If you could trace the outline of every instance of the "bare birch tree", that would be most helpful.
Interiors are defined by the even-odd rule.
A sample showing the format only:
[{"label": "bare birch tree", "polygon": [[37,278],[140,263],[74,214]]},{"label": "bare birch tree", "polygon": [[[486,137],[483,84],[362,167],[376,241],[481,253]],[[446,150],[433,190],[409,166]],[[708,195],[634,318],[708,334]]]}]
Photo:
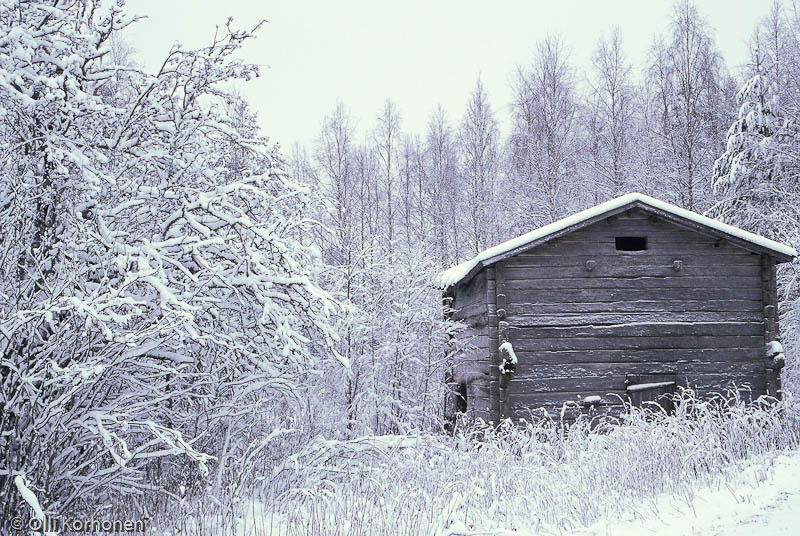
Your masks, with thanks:
[{"label": "bare birch tree", "polygon": [[715,116],[724,112],[724,99],[720,94],[724,86],[725,71],[723,59],[715,46],[711,31],[690,0],[681,0],[675,5],[669,40],[656,40],[651,50],[651,58],[648,73],[652,87],[656,93],[654,102],[658,108],[657,132],[660,140],[657,150],[661,151],[673,201],[689,209],[702,210],[709,205],[710,176],[714,158],[721,151],[724,132],[719,132],[719,124]]},{"label": "bare birch tree", "polygon": [[588,122],[593,128],[589,129],[592,160],[590,167],[595,180],[593,185],[608,196],[622,195],[631,189],[631,163],[635,138],[636,119],[635,112],[635,89],[631,79],[631,65],[625,57],[622,46],[622,39],[618,28],[614,28],[608,38],[601,38],[596,47],[592,60],[589,101],[588,105],[589,115]]},{"label": "bare birch tree", "polygon": [[512,103],[512,118],[513,122],[511,139],[512,165],[516,181],[516,189],[513,195],[519,196],[519,220],[529,226],[536,226],[558,218],[568,211],[573,175],[575,168],[575,152],[577,108],[574,89],[574,72],[568,61],[566,48],[558,37],[551,36],[539,43],[533,65],[529,68],[519,68],[514,86],[514,99]]},{"label": "bare birch tree", "polygon": [[444,109],[439,105],[429,119],[426,146],[430,204],[437,254],[444,266],[459,262],[461,258],[458,208],[460,200],[460,193],[456,187],[458,171],[455,134],[447,119]]},{"label": "bare birch tree", "polygon": [[389,256],[391,260],[393,248],[394,232],[396,213],[396,196],[397,154],[400,143],[400,115],[395,104],[388,98],[384,103],[383,109],[378,118],[378,122],[375,132],[375,142],[381,166],[383,191],[385,196],[385,216],[386,220],[385,227]]},{"label": "bare birch tree", "polygon": [[492,245],[498,239],[497,220],[497,212],[499,208],[496,202],[497,190],[501,159],[498,126],[482,82],[479,78],[467,104],[458,137],[462,165],[461,174],[467,196],[467,201],[464,208],[469,222],[468,231],[468,240],[472,254],[476,254]]}]

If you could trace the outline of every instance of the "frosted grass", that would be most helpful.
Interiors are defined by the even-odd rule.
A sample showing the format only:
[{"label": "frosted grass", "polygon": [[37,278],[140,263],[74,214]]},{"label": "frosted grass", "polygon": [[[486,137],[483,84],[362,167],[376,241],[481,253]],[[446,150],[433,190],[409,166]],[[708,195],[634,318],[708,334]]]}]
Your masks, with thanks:
[{"label": "frosted grass", "polygon": [[[580,420],[567,428],[557,421],[533,419],[495,427],[479,424],[460,429],[454,436],[422,435],[366,437],[338,442],[317,438],[267,475],[258,475],[244,497],[211,500],[208,496],[185,505],[186,511],[195,513],[192,523],[172,527],[171,534],[314,535],[435,535],[569,532],[592,524],[602,516],[613,518],[635,512],[644,517],[655,514],[657,495],[667,493],[690,504],[698,487],[725,485],[754,459],[771,458],[800,444],[800,406],[790,395],[775,405],[743,403],[735,390],[708,401],[698,401],[688,389],[675,397],[676,414],[668,416],[656,409],[635,409],[618,419]],[[170,520],[162,525],[170,533]]]}]

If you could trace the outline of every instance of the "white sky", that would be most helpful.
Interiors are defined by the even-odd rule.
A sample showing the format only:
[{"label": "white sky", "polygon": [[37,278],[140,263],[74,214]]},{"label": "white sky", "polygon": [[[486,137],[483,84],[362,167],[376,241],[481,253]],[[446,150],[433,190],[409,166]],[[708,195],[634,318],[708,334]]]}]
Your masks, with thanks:
[{"label": "white sky", "polygon": [[[509,2],[412,0],[391,3],[374,0],[350,1],[264,0],[128,0],[128,12],[149,16],[129,30],[129,38],[144,66],[154,70],[176,40],[188,48],[209,43],[217,24],[223,24],[229,15],[241,26],[250,26],[261,18],[270,21],[245,49],[244,59],[266,66],[260,78],[242,87],[242,92],[258,112],[264,134],[281,143],[287,157],[293,142],[311,144],[319,133],[322,119],[340,99],[349,107],[362,128],[371,128],[387,96],[398,104],[405,131],[422,133],[432,109],[440,102],[453,122],[459,119],[479,73],[500,121],[506,124],[511,96],[510,82],[516,65],[530,63],[536,43],[549,33],[559,34],[571,50],[572,62],[579,70],[587,65],[598,38],[616,24],[620,27],[626,54],[639,72],[655,35],[666,30],[672,7],[671,0],[537,0]],[[698,8],[715,32],[717,45],[732,69],[746,61],[746,43],[757,21],[768,13],[771,0],[697,0]]]}]

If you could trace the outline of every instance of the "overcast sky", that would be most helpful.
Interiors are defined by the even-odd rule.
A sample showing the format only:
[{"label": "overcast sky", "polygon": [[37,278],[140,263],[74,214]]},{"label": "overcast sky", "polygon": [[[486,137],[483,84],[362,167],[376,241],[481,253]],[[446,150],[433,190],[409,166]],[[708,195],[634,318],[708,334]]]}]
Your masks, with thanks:
[{"label": "overcast sky", "polygon": [[[458,120],[479,74],[501,121],[507,123],[510,83],[516,65],[530,63],[536,43],[549,33],[559,34],[571,50],[572,62],[579,70],[587,65],[598,38],[618,24],[626,51],[638,72],[655,35],[666,30],[672,7],[670,0],[562,0],[505,2],[381,1],[231,0],[128,0],[128,11],[149,17],[133,26],[128,35],[142,64],[153,70],[176,41],[189,48],[209,43],[216,24],[223,24],[229,15],[243,27],[265,18],[269,21],[256,40],[245,48],[245,59],[265,66],[261,78],[242,87],[242,91],[259,114],[264,134],[281,143],[287,156],[293,142],[310,143],[317,137],[323,116],[331,111],[339,99],[348,105],[361,128],[371,128],[387,96],[398,104],[405,131],[422,132],[432,110],[440,102],[454,122]],[[717,44],[732,69],[746,61],[746,43],[757,21],[768,13],[770,0],[699,0],[696,5],[714,30]]]}]

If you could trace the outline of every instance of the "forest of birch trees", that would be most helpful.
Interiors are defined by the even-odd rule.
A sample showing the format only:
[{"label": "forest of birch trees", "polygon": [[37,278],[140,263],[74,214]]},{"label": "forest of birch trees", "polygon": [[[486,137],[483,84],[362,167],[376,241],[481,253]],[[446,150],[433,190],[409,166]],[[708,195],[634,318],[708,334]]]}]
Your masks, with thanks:
[{"label": "forest of birch trees", "polygon": [[[376,362],[367,357],[388,342],[396,353],[415,340],[432,349],[437,292],[429,287],[436,271],[467,260],[488,247],[613,197],[635,190],[784,242],[797,242],[798,165],[796,114],[800,105],[800,14],[793,4],[775,3],[746,39],[750,46],[748,65],[731,69],[715,45],[713,29],[692,2],[675,2],[665,33],[654,37],[644,66],[629,61],[620,29],[610,28],[597,43],[587,70],[576,69],[568,44],[555,34],[541,38],[529,63],[515,67],[509,126],[500,124],[501,110],[494,109],[479,76],[459,116],[450,116],[436,105],[423,133],[404,130],[402,112],[390,97],[373,118],[355,118],[342,101],[323,119],[316,143],[309,147],[295,146],[290,157],[290,174],[325,197],[318,217],[330,231],[317,238],[331,281],[362,316],[358,325],[385,334],[381,337],[347,337],[339,349],[353,359],[354,383],[348,383],[344,401],[350,407],[369,392],[361,366]],[[413,346],[408,355],[388,359],[392,386],[401,384],[423,371],[427,389],[437,382],[441,364],[435,359],[422,366],[415,361],[421,349]],[[794,270],[791,266],[782,273],[785,297],[795,299]],[[787,328],[793,333],[794,301],[786,300]],[[416,319],[407,318],[408,313],[427,303],[433,308]],[[398,394],[407,390],[391,388],[392,407],[404,406]],[[416,407],[427,415],[431,409],[425,404]],[[416,285],[421,294],[408,293]]]}]

